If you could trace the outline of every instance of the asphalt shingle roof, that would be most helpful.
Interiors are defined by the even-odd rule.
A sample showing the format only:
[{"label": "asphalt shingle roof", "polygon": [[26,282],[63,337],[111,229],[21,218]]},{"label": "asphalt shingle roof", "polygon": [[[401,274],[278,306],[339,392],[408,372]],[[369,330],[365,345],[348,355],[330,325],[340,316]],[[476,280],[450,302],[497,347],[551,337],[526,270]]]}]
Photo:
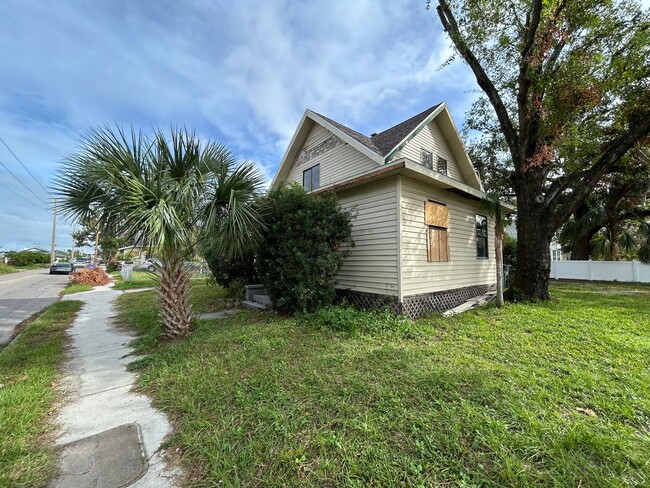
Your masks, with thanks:
[{"label": "asphalt shingle roof", "polygon": [[333,125],[337,128],[382,157],[386,156],[409,134],[424,120],[435,110],[441,105],[437,104],[414,116],[382,132],[369,137],[362,134],[321,114],[317,114],[325,120]]},{"label": "asphalt shingle roof", "polygon": [[386,156],[407,136],[423,121],[435,110],[439,107],[439,103],[418,114],[386,130],[371,137],[371,140],[380,151],[381,156]]}]

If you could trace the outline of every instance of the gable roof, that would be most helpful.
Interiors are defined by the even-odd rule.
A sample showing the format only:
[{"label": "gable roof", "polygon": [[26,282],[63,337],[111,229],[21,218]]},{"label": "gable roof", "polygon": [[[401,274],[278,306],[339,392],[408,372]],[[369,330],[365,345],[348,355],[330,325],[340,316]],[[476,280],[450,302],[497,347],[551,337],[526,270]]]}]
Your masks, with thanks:
[{"label": "gable roof", "polygon": [[327,117],[307,109],[304,114],[281,162],[280,166],[271,183],[271,187],[275,186],[277,182],[287,177],[291,168],[291,163],[296,156],[301,146],[314,124],[318,123],[380,165],[387,164],[401,148],[405,146],[420,130],[440,115],[440,121],[443,132],[451,145],[461,172],[464,176],[464,182],[476,184],[482,190],[482,184],[477,175],[458,132],[445,103],[443,102],[429,108],[407,120],[369,137]]},{"label": "gable roof", "polygon": [[422,112],[392,127],[372,136],[371,140],[384,157],[388,155],[427,118],[442,104],[437,104]]},{"label": "gable roof", "polygon": [[313,112],[314,113],[334,126],[357,141],[362,144],[369,149],[380,155],[381,155],[380,149],[373,143],[372,139],[352,129],[329,118],[321,114]]}]

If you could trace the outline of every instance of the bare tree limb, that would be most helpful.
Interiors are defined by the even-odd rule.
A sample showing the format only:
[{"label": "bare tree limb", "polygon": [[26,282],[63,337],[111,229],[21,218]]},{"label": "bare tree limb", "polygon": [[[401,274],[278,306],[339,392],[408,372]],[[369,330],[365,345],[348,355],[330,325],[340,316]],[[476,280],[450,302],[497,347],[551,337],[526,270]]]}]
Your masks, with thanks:
[{"label": "bare tree limb", "polygon": [[478,83],[488,97],[495,111],[506,140],[514,159],[518,160],[518,155],[519,137],[515,129],[505,106],[496,88],[485,71],[478,60],[469,48],[461,35],[457,22],[450,8],[449,3],[445,0],[438,0],[439,4],[437,8],[437,12],[445,30],[449,35],[456,48],[475,74]]}]

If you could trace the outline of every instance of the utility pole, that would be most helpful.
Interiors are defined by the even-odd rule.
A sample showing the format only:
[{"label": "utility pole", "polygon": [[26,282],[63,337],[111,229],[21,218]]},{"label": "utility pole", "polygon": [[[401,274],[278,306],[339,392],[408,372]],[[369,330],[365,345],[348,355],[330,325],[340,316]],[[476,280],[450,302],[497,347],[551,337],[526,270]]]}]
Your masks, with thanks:
[{"label": "utility pole", "polygon": [[51,240],[51,263],[54,263],[55,259],[55,248],[56,226],[56,212],[57,208],[56,206],[57,202],[56,198],[54,199],[53,212],[52,237]]}]

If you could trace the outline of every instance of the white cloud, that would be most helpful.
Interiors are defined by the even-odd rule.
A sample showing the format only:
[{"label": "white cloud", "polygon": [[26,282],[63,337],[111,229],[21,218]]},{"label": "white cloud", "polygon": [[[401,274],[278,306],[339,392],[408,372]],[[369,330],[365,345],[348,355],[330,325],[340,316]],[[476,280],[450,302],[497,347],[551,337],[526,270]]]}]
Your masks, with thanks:
[{"label": "white cloud", "polygon": [[[473,95],[465,92],[476,83],[460,63],[441,71],[437,69],[451,52],[434,13],[425,11],[424,2],[359,0],[235,2],[129,2],[125,0],[86,3],[70,1],[51,3],[17,0],[0,3],[0,43],[5,89],[0,92],[0,133],[39,176],[39,181],[48,181],[62,157],[74,151],[79,137],[89,126],[105,123],[133,124],[142,127],[180,125],[195,126],[201,135],[223,140],[244,158],[257,160],[268,177],[272,175],[305,108],[312,108],[366,133],[382,130],[441,100],[448,101],[457,120]],[[33,244],[28,238],[12,239],[10,233],[22,233],[42,242],[47,231],[45,223],[28,227],[18,218],[10,227],[0,222],[0,242],[12,240]],[[17,199],[0,192],[0,212],[19,215]],[[0,160],[7,163],[7,157],[0,149]]]}]

